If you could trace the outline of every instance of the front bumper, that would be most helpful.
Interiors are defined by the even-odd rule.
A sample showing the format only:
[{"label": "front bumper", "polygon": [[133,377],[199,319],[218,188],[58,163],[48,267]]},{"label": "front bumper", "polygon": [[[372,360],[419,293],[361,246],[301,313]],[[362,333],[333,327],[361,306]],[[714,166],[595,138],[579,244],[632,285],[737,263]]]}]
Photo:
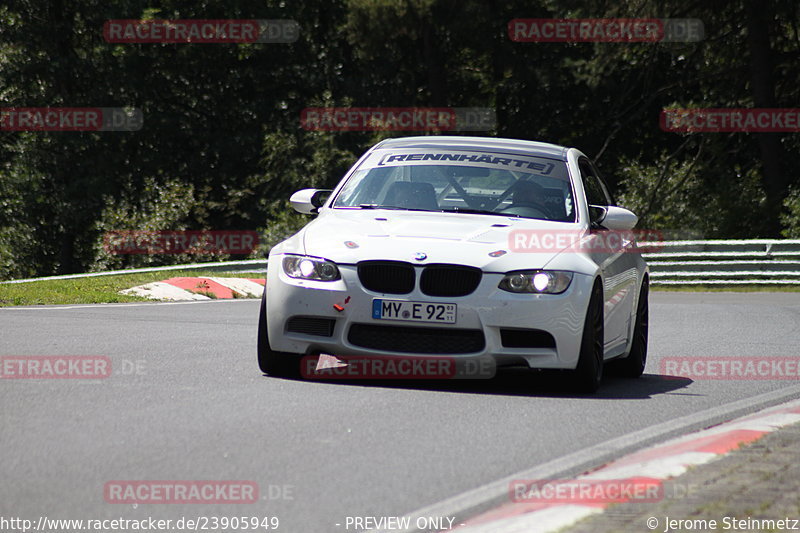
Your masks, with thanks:
[{"label": "front bumper", "polygon": [[[266,288],[268,336],[272,350],[302,355],[324,353],[341,356],[420,356],[445,355],[455,358],[492,357],[498,366],[526,364],[530,368],[553,369],[574,369],[577,364],[583,326],[593,281],[592,276],[576,273],[568,289],[563,294],[514,294],[497,288],[503,273],[484,273],[476,290],[465,297],[432,297],[421,293],[418,275],[415,289],[410,294],[396,295],[372,292],[361,286],[355,265],[339,265],[341,279],[330,283],[289,278],[281,267],[281,255],[269,262]],[[435,324],[377,319],[372,317],[372,303],[375,298],[424,302],[453,303],[457,305],[456,324]],[[531,329],[546,333],[532,338],[550,338],[551,342],[518,342]]]}]

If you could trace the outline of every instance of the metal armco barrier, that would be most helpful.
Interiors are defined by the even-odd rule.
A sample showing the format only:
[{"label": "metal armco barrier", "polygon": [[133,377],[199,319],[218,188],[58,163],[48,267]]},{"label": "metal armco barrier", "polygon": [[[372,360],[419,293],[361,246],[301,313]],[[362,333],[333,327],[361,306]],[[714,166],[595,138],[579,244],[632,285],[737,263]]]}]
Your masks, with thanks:
[{"label": "metal armco barrier", "polygon": [[[643,254],[650,267],[651,283],[655,285],[737,285],[800,285],[800,240],[766,239],[748,240],[706,240],[668,241],[648,244],[659,248],[659,252]],[[66,279],[164,270],[195,269],[230,271],[266,270],[266,259],[142,268],[126,270],[6,281],[0,283],[20,283],[51,279]]]},{"label": "metal armco barrier", "polygon": [[667,241],[659,244],[659,252],[643,254],[651,269],[651,283],[659,285],[699,285],[703,284],[734,285],[800,285],[800,240],[766,239],[752,240],[717,240]]}]

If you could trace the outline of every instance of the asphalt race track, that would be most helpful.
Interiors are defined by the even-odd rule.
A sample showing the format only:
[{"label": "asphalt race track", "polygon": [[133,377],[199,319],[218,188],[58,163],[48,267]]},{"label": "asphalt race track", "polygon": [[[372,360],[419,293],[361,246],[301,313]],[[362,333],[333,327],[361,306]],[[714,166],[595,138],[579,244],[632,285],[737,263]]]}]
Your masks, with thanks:
[{"label": "asphalt race track", "polygon": [[[112,375],[106,379],[5,379],[0,382],[0,451],[0,517],[87,519],[121,518],[279,517],[279,531],[300,533],[354,531],[346,517],[386,517],[406,514],[532,468],[582,453],[584,466],[623,452],[619,447],[597,445],[639,431],[629,448],[660,437],[671,422],[688,421],[671,429],[675,434],[782,400],[800,397],[797,380],[693,380],[659,375],[660,357],[753,357],[800,356],[800,293],[660,293],[651,294],[650,356],[645,376],[638,380],[606,378],[597,396],[565,393],[552,378],[507,371],[492,381],[344,383],[296,381],[264,377],[258,370],[255,357],[258,299],[171,304],[134,304],[0,309],[0,356],[107,356],[112,361]],[[248,504],[107,504],[103,487],[118,480],[247,480],[259,486],[259,502]]]}]

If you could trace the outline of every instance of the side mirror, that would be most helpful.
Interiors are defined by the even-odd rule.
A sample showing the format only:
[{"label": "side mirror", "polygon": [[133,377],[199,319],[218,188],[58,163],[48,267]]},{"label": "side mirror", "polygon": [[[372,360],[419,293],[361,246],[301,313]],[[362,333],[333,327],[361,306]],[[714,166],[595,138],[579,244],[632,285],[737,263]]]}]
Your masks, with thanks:
[{"label": "side mirror", "polygon": [[290,198],[290,202],[293,208],[300,213],[305,214],[316,214],[319,208],[324,204],[332,190],[314,189],[304,189],[294,193]]},{"label": "side mirror", "polygon": [[600,227],[611,230],[624,231],[633,229],[636,225],[638,221],[638,217],[632,212],[626,209],[616,206],[609,206],[605,207],[595,206],[589,206],[590,218],[593,227]]}]

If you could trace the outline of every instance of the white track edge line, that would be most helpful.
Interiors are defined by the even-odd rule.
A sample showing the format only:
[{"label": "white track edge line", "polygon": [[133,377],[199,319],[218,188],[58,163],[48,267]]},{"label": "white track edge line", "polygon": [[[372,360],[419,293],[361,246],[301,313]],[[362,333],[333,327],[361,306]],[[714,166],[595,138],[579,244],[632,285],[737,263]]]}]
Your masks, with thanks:
[{"label": "white track edge line", "polygon": [[[646,428],[615,438],[519,472],[406,514],[414,523],[414,518],[421,516],[455,516],[457,523],[507,502],[509,483],[516,479],[544,479],[578,475],[640,449],[707,428],[786,403],[800,398],[800,385],[777,390],[714,407]],[[395,531],[409,533],[424,531],[416,528]],[[386,530],[370,530],[370,533],[386,533]]]}]

